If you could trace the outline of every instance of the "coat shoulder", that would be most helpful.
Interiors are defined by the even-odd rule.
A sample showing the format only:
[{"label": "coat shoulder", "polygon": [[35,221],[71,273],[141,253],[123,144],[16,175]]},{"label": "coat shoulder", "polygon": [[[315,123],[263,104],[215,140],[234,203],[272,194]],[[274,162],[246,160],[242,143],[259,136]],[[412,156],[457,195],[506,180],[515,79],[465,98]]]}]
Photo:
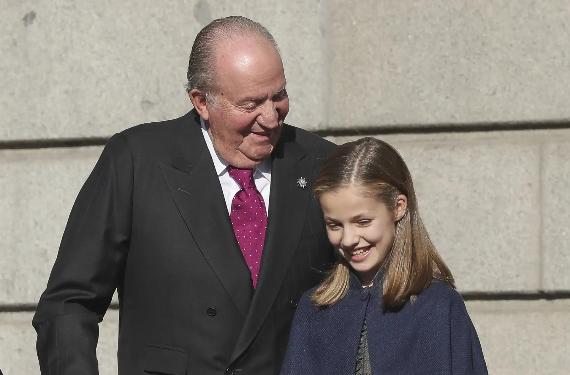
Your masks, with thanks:
[{"label": "coat shoulder", "polygon": [[461,298],[460,294],[451,286],[447,283],[439,280],[433,280],[430,284],[430,286],[420,293],[423,294],[429,295],[433,298],[452,299]]},{"label": "coat shoulder", "polygon": [[464,302],[462,297],[457,290],[446,283],[438,280],[433,280],[428,288],[425,289],[418,295],[416,300],[411,304],[415,306],[416,311],[423,311],[430,314],[436,311],[438,311],[445,315],[449,313],[453,307],[460,306],[464,306]]},{"label": "coat shoulder", "polygon": [[318,285],[317,285],[305,291],[302,295],[299,301],[298,308],[300,308],[304,310],[318,310],[318,307],[316,306],[312,300],[312,297],[314,293],[318,287]]}]

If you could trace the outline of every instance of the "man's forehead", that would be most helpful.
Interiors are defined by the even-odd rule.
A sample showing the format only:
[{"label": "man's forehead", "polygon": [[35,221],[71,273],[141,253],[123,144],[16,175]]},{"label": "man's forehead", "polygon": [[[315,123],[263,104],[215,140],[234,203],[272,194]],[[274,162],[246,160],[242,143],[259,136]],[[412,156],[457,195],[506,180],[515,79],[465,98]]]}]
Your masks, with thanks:
[{"label": "man's forehead", "polygon": [[223,63],[230,60],[241,62],[248,62],[252,55],[261,55],[274,56],[281,60],[280,54],[274,45],[268,40],[262,36],[251,34],[246,35],[239,35],[225,38],[216,42],[214,52],[217,64]]},{"label": "man's forehead", "polygon": [[[216,51],[215,82],[219,90],[239,89],[240,93],[233,91],[234,96],[256,96],[268,94],[272,95],[282,90],[285,85],[285,79],[282,62],[279,53],[269,41],[258,38],[242,39],[230,42],[226,41],[221,42]],[[252,89],[250,93],[243,92]]]}]

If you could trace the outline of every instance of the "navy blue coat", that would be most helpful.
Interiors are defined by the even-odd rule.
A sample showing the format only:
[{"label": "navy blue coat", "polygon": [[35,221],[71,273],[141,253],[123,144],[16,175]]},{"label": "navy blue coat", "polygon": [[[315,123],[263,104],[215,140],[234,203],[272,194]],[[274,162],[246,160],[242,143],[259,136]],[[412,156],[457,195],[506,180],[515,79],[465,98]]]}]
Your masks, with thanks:
[{"label": "navy blue coat", "polygon": [[466,310],[464,302],[460,294],[443,282],[435,281],[417,297],[415,303],[408,302],[398,311],[384,311],[379,288],[375,286],[363,289],[355,275],[351,275],[349,292],[341,301],[327,308],[318,308],[309,300],[314,288],[303,295],[295,315],[286,356],[281,375],[304,374],[328,374],[349,375],[355,372],[357,349],[364,318],[367,325],[369,354],[373,374],[487,374],[487,369],[477,334]]}]

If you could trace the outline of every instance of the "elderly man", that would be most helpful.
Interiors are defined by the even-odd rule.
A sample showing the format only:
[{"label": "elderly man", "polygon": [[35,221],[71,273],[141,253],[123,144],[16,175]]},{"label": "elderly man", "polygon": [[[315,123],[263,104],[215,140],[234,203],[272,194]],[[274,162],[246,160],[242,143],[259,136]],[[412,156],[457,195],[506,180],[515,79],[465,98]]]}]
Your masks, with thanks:
[{"label": "elderly man", "polygon": [[316,136],[283,123],[289,108],[284,71],[275,41],[264,27],[241,16],[215,20],[199,33],[192,48],[188,72],[188,93],[195,109],[182,117],[170,121],[140,125],[112,136],[75,202],[45,293],[41,297],[33,323],[38,333],[37,348],[42,374],[97,374],[97,330],[114,292],[118,288],[120,318],[118,360],[119,374],[277,374],[285,351],[291,319],[301,293],[318,282],[335,256],[327,240],[321,213],[311,193],[311,185],[321,162],[334,146]]}]

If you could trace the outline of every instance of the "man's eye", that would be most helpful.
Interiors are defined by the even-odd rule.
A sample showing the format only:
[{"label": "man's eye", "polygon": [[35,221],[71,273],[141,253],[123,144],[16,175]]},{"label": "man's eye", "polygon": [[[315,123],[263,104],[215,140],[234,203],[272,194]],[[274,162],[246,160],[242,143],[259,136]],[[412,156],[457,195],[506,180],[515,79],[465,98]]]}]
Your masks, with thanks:
[{"label": "man's eye", "polygon": [[283,90],[279,92],[272,98],[274,102],[275,101],[280,101],[288,97],[288,94],[286,90],[284,88]]},{"label": "man's eye", "polygon": [[358,225],[363,226],[369,225],[371,221],[370,219],[362,219],[357,221]]}]

